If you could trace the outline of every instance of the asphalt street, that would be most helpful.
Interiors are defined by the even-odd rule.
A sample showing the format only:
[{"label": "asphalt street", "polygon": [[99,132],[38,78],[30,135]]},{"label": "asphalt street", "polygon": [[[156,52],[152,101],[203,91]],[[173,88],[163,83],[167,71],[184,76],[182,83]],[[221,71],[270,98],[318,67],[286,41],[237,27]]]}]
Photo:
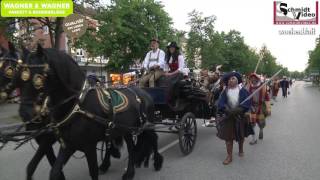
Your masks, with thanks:
[{"label": "asphalt street", "polygon": [[[193,153],[187,156],[182,156],[177,143],[177,135],[160,134],[160,147],[165,159],[163,168],[160,172],[156,172],[151,168],[146,168],[136,169],[136,180],[316,180],[320,179],[320,140],[319,136],[320,122],[320,91],[309,83],[301,82],[296,82],[290,91],[292,92],[286,100],[279,96],[277,101],[272,108],[272,116],[268,119],[264,140],[253,146],[249,145],[248,140],[245,143],[245,156],[241,158],[237,156],[237,146],[234,146],[234,159],[231,165],[225,166],[222,163],[226,155],[225,144],[216,137],[216,128],[205,128],[201,126],[202,120],[198,120],[198,134],[197,143]],[[29,143],[16,151],[13,150],[15,144],[11,143],[0,152],[0,180],[25,180],[25,169],[34,152]],[[72,158],[65,167],[64,170],[67,179],[74,180],[86,180],[90,179],[86,161]],[[124,152],[122,160],[113,160],[109,172],[99,177],[101,179],[119,180],[126,167],[126,155]],[[48,178],[50,168],[46,158],[41,163],[36,172],[34,179],[39,180],[49,179]],[[82,156],[82,153],[78,152],[76,156]]]},{"label": "asphalt street", "polygon": [[18,123],[20,120],[18,114],[18,104],[9,104],[3,105],[4,104],[0,105],[0,126],[14,123]]}]

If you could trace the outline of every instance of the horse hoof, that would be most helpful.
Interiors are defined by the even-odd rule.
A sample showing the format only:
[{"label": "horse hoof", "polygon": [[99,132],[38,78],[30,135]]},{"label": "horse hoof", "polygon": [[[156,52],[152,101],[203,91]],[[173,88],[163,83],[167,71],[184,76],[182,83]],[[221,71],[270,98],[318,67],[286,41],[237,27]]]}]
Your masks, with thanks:
[{"label": "horse hoof", "polygon": [[111,165],[101,165],[99,168],[99,175],[101,175],[106,174],[110,166]]},{"label": "horse hoof", "polygon": [[121,153],[119,149],[115,148],[111,148],[111,153],[110,151],[111,156],[117,159],[120,159],[121,157]]},{"label": "horse hoof", "polygon": [[148,168],[149,166],[149,161],[145,161],[144,164],[144,168]]},{"label": "horse hoof", "polygon": [[141,168],[141,164],[135,164],[135,168]]},{"label": "horse hoof", "polygon": [[133,180],[134,174],[135,173],[130,173],[126,172],[122,177],[122,180]]},{"label": "horse hoof", "polygon": [[107,171],[103,171],[99,169],[99,175],[103,175],[107,173]]},{"label": "horse hoof", "polygon": [[160,171],[162,167],[164,159],[162,155],[160,154],[158,155],[156,155],[154,159],[154,165],[155,171]]}]

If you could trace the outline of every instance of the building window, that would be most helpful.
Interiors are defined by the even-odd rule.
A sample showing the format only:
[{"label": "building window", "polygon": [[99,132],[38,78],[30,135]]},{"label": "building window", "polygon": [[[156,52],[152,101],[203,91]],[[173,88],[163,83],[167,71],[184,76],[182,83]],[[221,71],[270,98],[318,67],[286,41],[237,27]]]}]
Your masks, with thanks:
[{"label": "building window", "polygon": [[42,27],[43,33],[44,34],[49,34],[49,30],[48,26],[44,26]]},{"label": "building window", "polygon": [[29,31],[33,31],[34,30],[34,26],[29,26],[28,29]]},{"label": "building window", "polygon": [[83,57],[84,55],[83,50],[81,49],[77,49],[76,52],[77,56],[79,56]]}]

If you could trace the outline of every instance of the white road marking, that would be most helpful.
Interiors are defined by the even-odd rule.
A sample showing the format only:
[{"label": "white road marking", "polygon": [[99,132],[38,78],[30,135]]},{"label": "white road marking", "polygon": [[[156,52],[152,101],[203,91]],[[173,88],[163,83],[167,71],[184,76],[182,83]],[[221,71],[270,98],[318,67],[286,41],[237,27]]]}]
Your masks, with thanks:
[{"label": "white road marking", "polygon": [[167,145],[163,147],[159,150],[159,153],[162,153],[166,151],[174,146],[179,143],[179,140],[176,140]]},{"label": "white road marking", "polygon": [[[159,150],[160,155],[161,154],[168,150],[180,142],[178,141],[180,140],[176,140],[172,142],[163,147]],[[128,160],[128,156],[126,156],[123,161],[127,161]]]}]

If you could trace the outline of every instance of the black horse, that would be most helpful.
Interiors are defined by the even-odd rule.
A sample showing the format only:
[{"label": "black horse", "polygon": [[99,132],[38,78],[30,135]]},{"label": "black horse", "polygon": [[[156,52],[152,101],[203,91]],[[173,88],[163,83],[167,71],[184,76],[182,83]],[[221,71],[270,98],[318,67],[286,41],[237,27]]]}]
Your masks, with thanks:
[{"label": "black horse", "polygon": [[[34,119],[37,115],[35,106],[35,102],[38,101],[38,90],[34,88],[31,83],[26,83],[30,80],[23,81],[22,73],[20,72],[24,70],[19,68],[20,65],[17,60],[21,58],[21,53],[17,52],[13,44],[9,42],[9,50],[0,47],[0,92],[4,97],[0,98],[1,101],[7,98],[10,98],[9,95],[15,88],[19,88],[21,91],[20,99],[21,101],[19,108],[19,114],[23,121],[26,125],[26,130],[36,130],[43,127],[47,125],[48,121],[47,117],[42,117],[42,120],[47,120],[39,122],[39,119]],[[35,140],[39,146],[35,154],[29,163],[27,167],[27,180],[31,180],[36,169],[38,165],[42,158],[46,155],[50,165],[53,166],[56,159],[52,146],[57,140],[55,134],[51,132],[52,133],[46,133],[35,137]],[[106,150],[105,154],[105,158],[100,166],[100,170],[103,174],[107,171],[110,165],[110,155],[116,158],[120,158],[120,154],[119,150],[114,147],[113,143],[106,141],[106,144],[110,144]],[[26,57],[29,53],[29,51],[23,48],[22,56]],[[122,140],[123,139],[118,139],[114,144],[120,145]],[[65,179],[64,175],[62,174],[60,179]]]},{"label": "black horse", "polygon": [[[16,70],[18,65],[19,53],[15,49],[14,45],[9,42],[9,50],[1,48],[0,72],[1,75],[0,80],[0,90],[4,97],[3,98],[9,97],[10,93],[14,90],[14,88],[18,86],[14,81],[15,77],[18,73]],[[32,158],[27,167],[27,180],[31,180],[37,166],[43,157],[46,156],[48,160],[50,165],[53,166],[56,160],[56,157],[53,150],[52,145],[57,141],[53,133],[46,133],[36,137],[35,140],[39,146],[35,154]],[[28,97],[23,90],[20,97],[21,103],[19,107],[19,114],[23,121],[23,122],[27,123],[26,130],[35,130],[45,125],[42,123],[32,123],[31,121],[34,116],[34,108],[33,103],[35,100],[36,94],[28,93]],[[65,179],[63,173],[60,178],[61,180]],[[21,86],[20,89],[23,89],[27,87]]]},{"label": "black horse", "polygon": [[[153,121],[154,115],[154,106],[153,101],[149,94],[142,90],[137,88],[131,88],[117,89],[117,92],[122,94],[127,100],[127,106],[121,111],[115,112],[110,99],[104,109],[99,102],[99,95],[96,89],[87,90],[85,87],[86,79],[82,71],[73,59],[68,55],[53,49],[44,49],[39,45],[37,51],[24,58],[28,67],[39,67],[29,69],[34,80],[31,84],[42,90],[37,94],[46,93],[50,99],[50,103],[47,104],[50,111],[51,122],[55,125],[53,129],[62,144],[56,161],[50,173],[50,180],[56,180],[61,177],[62,169],[64,165],[75,151],[79,150],[84,152],[86,156],[89,168],[91,179],[98,180],[98,169],[96,149],[97,143],[105,138],[106,132],[111,140],[118,137],[123,137],[126,142],[129,156],[129,160],[127,170],[122,177],[124,179],[133,179],[135,171],[134,172],[135,159],[142,159],[135,157],[135,146],[133,138],[137,134],[143,130],[142,126],[146,120]],[[145,130],[143,135],[138,137],[144,138],[141,144],[152,146],[155,156],[155,169],[160,170],[164,158],[158,153],[157,136],[153,130]],[[26,92],[31,93],[35,91],[31,88]],[[109,89],[110,94],[116,91]],[[149,144],[145,142],[154,142]]]}]

